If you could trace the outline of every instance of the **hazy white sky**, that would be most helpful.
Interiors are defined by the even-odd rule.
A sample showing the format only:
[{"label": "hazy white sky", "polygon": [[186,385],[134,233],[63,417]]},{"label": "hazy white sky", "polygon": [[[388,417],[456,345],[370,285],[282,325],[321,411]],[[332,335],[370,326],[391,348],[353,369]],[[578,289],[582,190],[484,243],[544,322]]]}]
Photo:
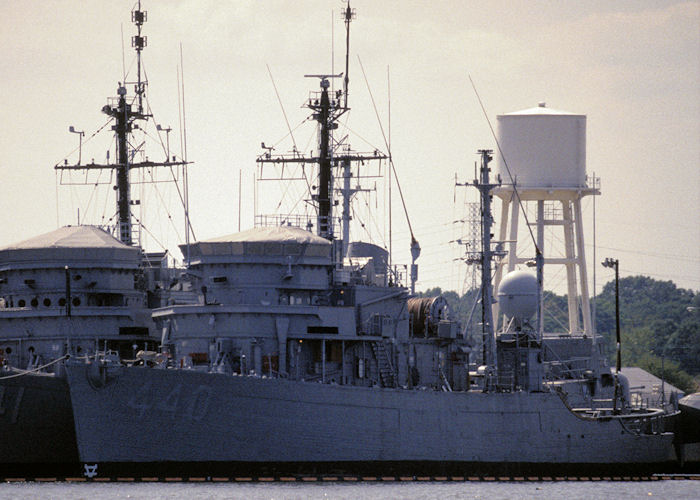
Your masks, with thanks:
[{"label": "hazy white sky", "polygon": [[[467,77],[471,74],[492,122],[497,114],[529,108],[544,100],[551,107],[587,115],[587,171],[602,178],[602,195],[596,201],[598,261],[607,256],[619,258],[622,275],[645,274],[696,290],[700,288],[700,2],[666,1],[474,1],[356,0],[357,19],[352,24],[350,82],[352,113],[348,126],[373,145],[385,149],[358,62],[360,56],[386,129],[388,125],[387,72],[391,81],[391,134],[393,154],[416,236],[422,247],[419,289],[437,286],[461,290],[465,269],[453,260],[460,251],[448,242],[460,234],[451,221],[461,218],[462,193],[454,204],[454,175],[470,181],[477,149],[496,146]],[[181,42],[184,56],[188,156],[197,163],[190,169],[190,211],[196,236],[201,239],[232,233],[238,229],[238,176],[243,177],[242,229],[253,226],[252,176],[261,140],[274,144],[288,133],[266,66],[270,67],[293,128],[309,114],[300,106],[318,83],[302,78],[305,73],[330,72],[332,24],[335,34],[335,69],[342,72],[343,28],[338,20],[343,4],[335,0],[144,1],[149,16],[143,33],[149,37],[144,59],[150,85],[148,96],[158,123],[178,128],[177,67]],[[78,137],[67,132],[70,124],[89,135],[107,121],[100,111],[122,77],[122,29],[127,42],[126,67],[134,60],[128,42],[133,30],[129,17],[133,2],[48,0],[39,2],[0,1],[0,200],[3,218],[0,228],[0,247],[76,222],[79,198],[92,191],[57,185],[53,166],[77,147]],[[114,194],[105,188],[109,198],[94,196],[81,218],[88,223],[114,212]],[[408,233],[395,202],[394,247],[398,262],[409,262]],[[143,199],[150,216],[168,227],[166,212],[153,199],[175,206],[175,196],[164,189]],[[105,149],[95,138],[86,145],[82,157],[103,161]],[[587,256],[592,265],[591,199],[584,203],[587,220]],[[598,284],[610,280],[611,273],[598,265]],[[310,135],[300,131],[296,139],[306,148]],[[179,136],[171,134],[172,149],[179,151]],[[163,242],[173,250],[176,241],[163,236]],[[372,149],[357,139],[353,144],[358,149]]]}]

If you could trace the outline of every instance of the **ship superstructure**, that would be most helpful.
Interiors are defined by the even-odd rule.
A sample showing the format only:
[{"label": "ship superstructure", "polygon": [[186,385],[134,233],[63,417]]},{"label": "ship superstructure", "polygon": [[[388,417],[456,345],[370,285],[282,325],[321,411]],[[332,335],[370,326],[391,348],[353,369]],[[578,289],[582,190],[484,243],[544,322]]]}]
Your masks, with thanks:
[{"label": "ship superstructure", "polygon": [[[197,276],[203,304],[167,307],[154,311],[154,317],[162,328],[164,345],[176,365],[246,375],[282,377],[293,380],[350,385],[393,387],[423,383],[433,387],[466,386],[466,343],[440,342],[440,337],[456,341],[457,323],[449,321],[447,304],[442,298],[412,299],[390,267],[388,250],[373,243],[350,241],[351,202],[362,187],[350,185],[363,177],[353,168],[354,164],[368,169],[370,163],[387,160],[388,156],[380,151],[362,153],[353,151],[346,141],[333,137],[340,118],[348,112],[348,66],[342,75],[304,75],[319,82],[320,90],[312,92],[305,104],[318,128],[318,153],[306,156],[295,150],[286,155],[273,155],[269,149],[257,158],[258,166],[302,164],[313,166],[317,174],[307,198],[317,214],[313,220],[292,214],[260,215],[255,228],[237,234],[194,243],[189,247],[191,275]],[[413,351],[425,349],[441,360],[432,370],[425,370],[422,381],[417,380],[415,360],[426,358],[396,344],[397,337],[406,341],[413,335],[427,339],[424,346],[413,346]],[[347,45],[354,11],[348,6],[344,12]],[[343,80],[343,90],[331,91],[332,78]],[[207,314],[208,329],[201,329],[201,314]],[[453,363],[459,373],[453,377]],[[335,216],[337,206],[341,211],[340,217]]]}]

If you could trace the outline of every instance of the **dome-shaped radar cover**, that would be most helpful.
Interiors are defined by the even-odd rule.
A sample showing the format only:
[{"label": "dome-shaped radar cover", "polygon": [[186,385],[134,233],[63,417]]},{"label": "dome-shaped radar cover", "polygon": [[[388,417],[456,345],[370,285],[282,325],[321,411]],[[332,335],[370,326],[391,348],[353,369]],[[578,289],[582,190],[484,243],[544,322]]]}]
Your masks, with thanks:
[{"label": "dome-shaped radar cover", "polygon": [[507,317],[523,320],[528,319],[535,314],[537,307],[537,279],[532,273],[525,271],[514,271],[507,274],[500,283],[497,296],[500,309]]}]

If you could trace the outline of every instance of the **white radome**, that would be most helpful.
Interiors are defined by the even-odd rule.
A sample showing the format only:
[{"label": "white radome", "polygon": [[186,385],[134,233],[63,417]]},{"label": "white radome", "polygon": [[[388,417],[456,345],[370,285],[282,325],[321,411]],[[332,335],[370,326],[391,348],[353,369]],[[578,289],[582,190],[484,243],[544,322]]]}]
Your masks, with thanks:
[{"label": "white radome", "polygon": [[506,275],[500,283],[497,295],[500,309],[507,317],[523,320],[528,319],[534,315],[537,309],[537,278],[532,273],[525,271],[512,271]]}]

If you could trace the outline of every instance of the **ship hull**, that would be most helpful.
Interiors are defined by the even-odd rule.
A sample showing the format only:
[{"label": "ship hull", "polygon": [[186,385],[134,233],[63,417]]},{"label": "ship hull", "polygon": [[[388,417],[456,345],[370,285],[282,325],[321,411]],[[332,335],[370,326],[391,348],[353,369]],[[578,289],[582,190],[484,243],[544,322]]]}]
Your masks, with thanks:
[{"label": "ship hull", "polygon": [[553,463],[572,468],[600,465],[646,465],[671,464],[674,459],[673,433],[634,434],[617,420],[595,421],[581,419],[567,409],[558,395],[551,393],[515,393],[444,392],[356,387],[205,373],[196,371],[119,367],[110,368],[98,376],[94,367],[75,365],[67,367],[80,461],[85,463],[120,464],[230,464],[240,471],[267,466],[293,470],[297,464],[333,470],[381,463],[404,473],[413,463],[443,467],[453,464],[480,464],[484,466],[543,467]]},{"label": "ship hull", "polygon": [[[54,469],[62,464],[76,464],[78,459],[72,411],[67,383],[64,379],[48,374],[27,374],[17,377],[0,379],[0,463],[6,472],[11,467],[29,466],[30,469]],[[2,373],[6,377],[14,372]]]}]

